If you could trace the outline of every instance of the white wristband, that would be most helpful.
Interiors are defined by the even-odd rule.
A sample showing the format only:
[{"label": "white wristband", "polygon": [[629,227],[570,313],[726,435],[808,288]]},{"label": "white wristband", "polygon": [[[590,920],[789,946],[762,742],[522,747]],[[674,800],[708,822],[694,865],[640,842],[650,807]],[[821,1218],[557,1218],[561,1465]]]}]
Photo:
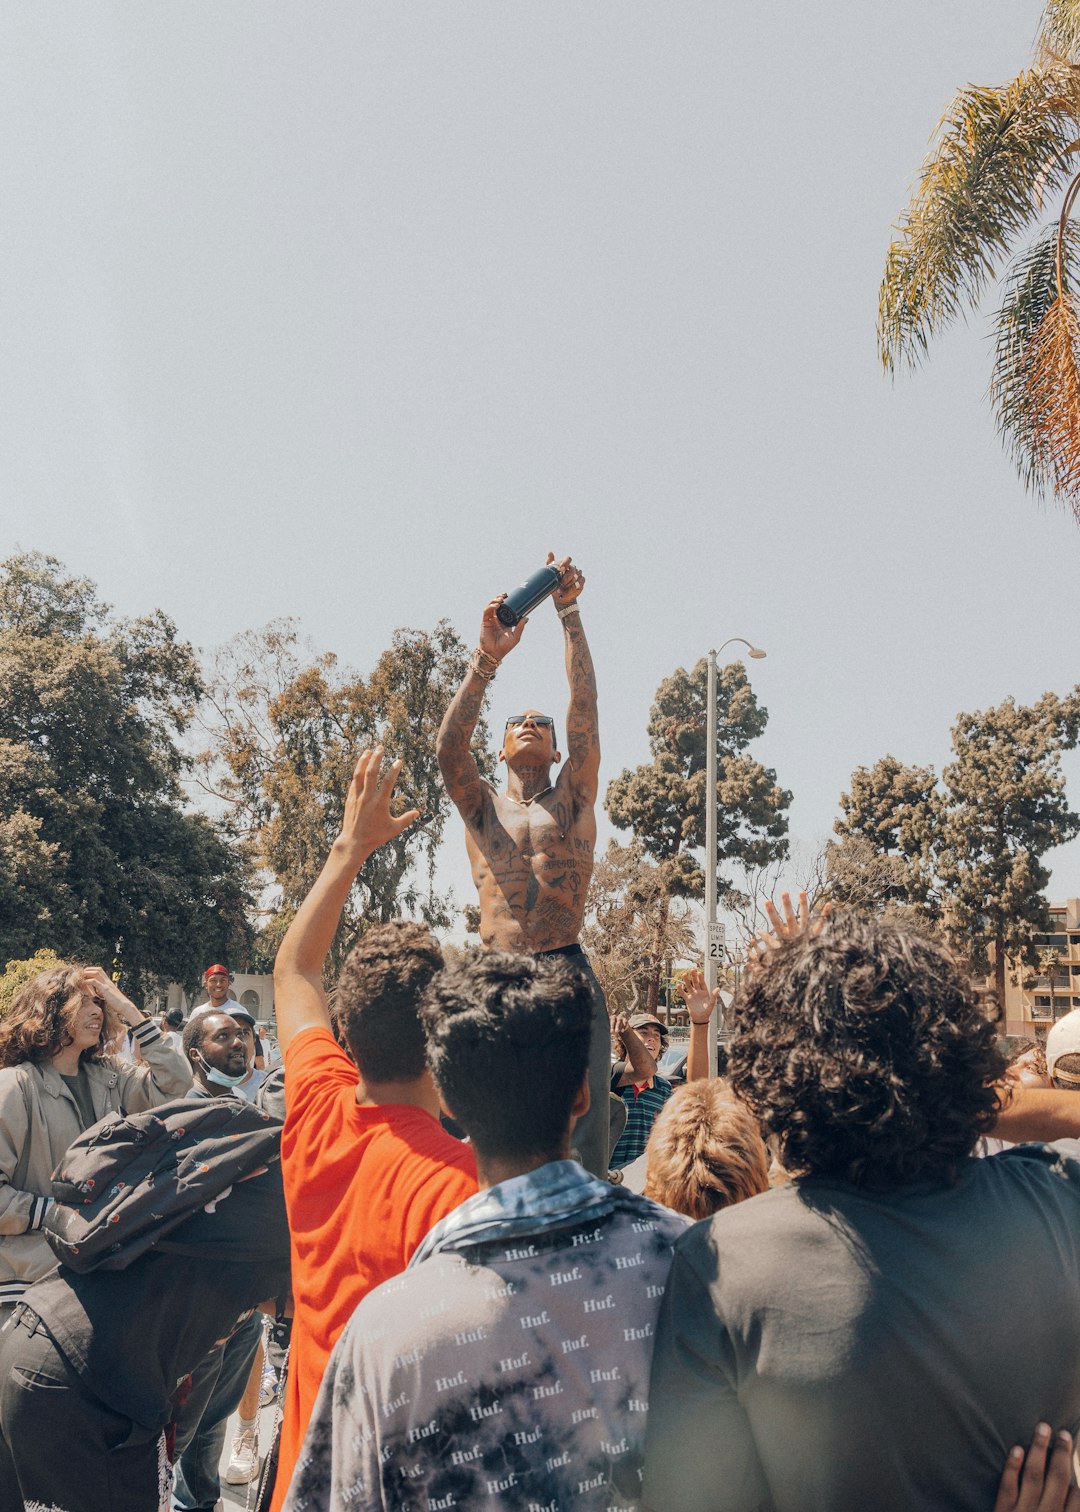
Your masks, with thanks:
[{"label": "white wristband", "polygon": [[562,620],[567,619],[570,615],[579,613],[579,608],[576,601],[568,605],[557,609],[557,615]]}]

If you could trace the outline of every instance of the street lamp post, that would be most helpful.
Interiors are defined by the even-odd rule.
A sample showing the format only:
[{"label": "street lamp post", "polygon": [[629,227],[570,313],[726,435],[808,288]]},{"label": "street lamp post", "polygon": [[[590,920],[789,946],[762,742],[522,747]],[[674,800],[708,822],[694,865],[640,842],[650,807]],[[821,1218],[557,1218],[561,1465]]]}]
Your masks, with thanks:
[{"label": "street lamp post", "polygon": [[[706,937],[705,970],[706,984],[710,993],[716,988],[717,962],[713,955],[713,942],[716,932],[718,854],[717,849],[717,657],[729,644],[744,644],[751,659],[763,659],[767,653],[739,636],[727,639],[717,650],[710,650],[708,654],[707,707],[705,886]],[[710,1076],[716,1076],[718,1036],[722,1028],[723,1010],[722,1006],[709,1022],[709,1054]]]}]

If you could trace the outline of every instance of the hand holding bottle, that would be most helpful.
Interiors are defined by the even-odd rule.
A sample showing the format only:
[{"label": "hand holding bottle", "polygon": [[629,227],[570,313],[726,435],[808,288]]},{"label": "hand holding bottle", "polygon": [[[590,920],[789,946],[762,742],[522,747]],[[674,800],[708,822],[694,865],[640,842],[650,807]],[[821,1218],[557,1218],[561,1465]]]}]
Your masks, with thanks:
[{"label": "hand holding bottle", "polygon": [[547,561],[559,574],[559,581],[554,591],[553,596],[557,609],[566,609],[577,600],[583,589],[585,582],[584,574],[573,563],[569,555],[556,562],[553,553],[549,552]]},{"label": "hand holding bottle", "polygon": [[479,642],[479,647],[482,652],[500,662],[519,641],[527,621],[524,617],[518,618],[509,627],[498,613],[503,607],[508,596],[504,593],[489,602],[483,613]]}]

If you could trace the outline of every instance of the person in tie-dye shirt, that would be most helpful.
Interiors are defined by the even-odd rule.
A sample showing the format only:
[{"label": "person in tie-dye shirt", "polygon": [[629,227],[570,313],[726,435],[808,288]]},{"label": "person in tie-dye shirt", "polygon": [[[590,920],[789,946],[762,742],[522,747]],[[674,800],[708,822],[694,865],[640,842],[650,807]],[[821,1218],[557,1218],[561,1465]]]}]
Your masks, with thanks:
[{"label": "person in tie-dye shirt", "polygon": [[481,1191],[432,1228],[404,1274],[378,1287],[356,1309],[330,1359],[286,1503],[286,1512],[348,1507],[351,1512],[440,1512],[444,1509],[488,1508],[495,1512],[632,1510],[638,1506],[653,1334],[673,1247],[688,1221],[635,1194],[595,1179],[569,1157],[573,1121],[586,1110],[591,994],[583,980],[560,960],[486,951],[446,969],[427,989],[423,1011],[430,1065],[445,1104],[473,1141]]}]

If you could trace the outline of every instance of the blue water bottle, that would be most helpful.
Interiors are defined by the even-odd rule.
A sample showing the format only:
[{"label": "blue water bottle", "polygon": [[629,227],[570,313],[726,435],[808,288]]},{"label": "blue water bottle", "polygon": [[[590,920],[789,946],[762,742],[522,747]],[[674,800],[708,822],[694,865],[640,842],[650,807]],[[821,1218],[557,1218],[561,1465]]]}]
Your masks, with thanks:
[{"label": "blue water bottle", "polygon": [[545,565],[530,576],[527,580],[511,591],[495,611],[498,619],[505,627],[512,628],[528,615],[559,586],[561,576],[555,565]]}]

